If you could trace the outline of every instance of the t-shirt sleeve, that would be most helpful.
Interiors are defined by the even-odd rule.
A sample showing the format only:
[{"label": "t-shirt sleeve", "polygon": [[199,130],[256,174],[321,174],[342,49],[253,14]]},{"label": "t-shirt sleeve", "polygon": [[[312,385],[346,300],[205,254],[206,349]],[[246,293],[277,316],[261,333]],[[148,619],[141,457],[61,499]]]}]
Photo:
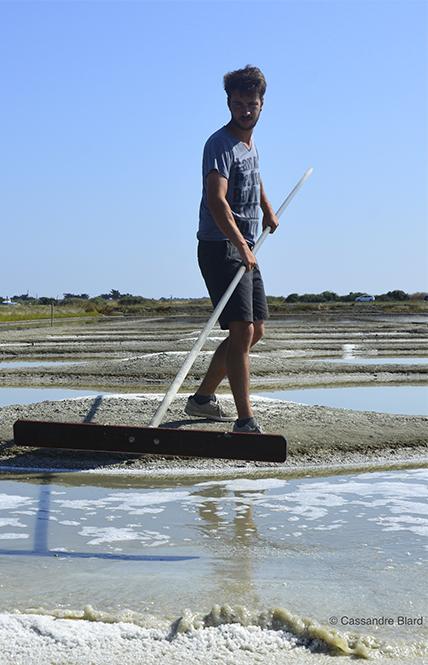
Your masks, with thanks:
[{"label": "t-shirt sleeve", "polygon": [[205,179],[211,171],[217,171],[222,176],[229,180],[230,171],[232,163],[232,156],[229,150],[222,144],[216,141],[211,140],[206,143],[203,154],[203,175]]}]

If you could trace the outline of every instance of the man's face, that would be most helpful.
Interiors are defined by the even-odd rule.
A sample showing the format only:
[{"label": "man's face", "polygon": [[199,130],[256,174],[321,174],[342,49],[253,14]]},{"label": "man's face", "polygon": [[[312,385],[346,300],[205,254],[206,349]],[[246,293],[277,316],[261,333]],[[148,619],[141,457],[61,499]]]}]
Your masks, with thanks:
[{"label": "man's face", "polygon": [[228,100],[228,107],[231,113],[232,119],[231,117],[232,124],[242,130],[250,130],[254,128],[259,118],[263,103],[260,98],[258,92],[248,93],[242,93],[238,91],[233,91]]}]

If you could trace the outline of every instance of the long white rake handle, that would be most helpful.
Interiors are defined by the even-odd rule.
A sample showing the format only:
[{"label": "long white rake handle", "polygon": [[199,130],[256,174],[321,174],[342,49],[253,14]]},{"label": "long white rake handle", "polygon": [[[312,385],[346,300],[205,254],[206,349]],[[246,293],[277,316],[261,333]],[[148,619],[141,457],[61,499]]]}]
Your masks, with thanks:
[{"label": "long white rake handle", "polygon": [[[175,397],[194,362],[197,355],[201,349],[236,287],[246,270],[246,266],[242,265],[238,270],[236,274],[214,310],[211,316],[185,360],[149,424],[150,427],[158,427],[164,416],[169,406]],[[279,218],[289,204],[303,184],[309,177],[314,169],[311,167],[305,173],[288,195],[276,213]],[[257,240],[252,251],[255,255],[270,232],[270,227],[266,227]]]}]

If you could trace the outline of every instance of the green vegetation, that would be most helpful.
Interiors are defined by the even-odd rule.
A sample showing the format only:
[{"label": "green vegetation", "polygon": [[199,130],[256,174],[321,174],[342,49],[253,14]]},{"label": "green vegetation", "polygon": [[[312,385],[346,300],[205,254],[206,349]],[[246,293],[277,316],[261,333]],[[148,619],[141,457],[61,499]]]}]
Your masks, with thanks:
[{"label": "green vegetation", "polygon": [[[0,322],[34,321],[51,318],[51,306],[24,304],[20,306],[12,306],[6,305],[0,307]],[[54,319],[60,319],[88,317],[95,317],[100,314],[96,311],[86,311],[82,308],[70,307],[65,307],[61,309],[55,307],[54,314]]]},{"label": "green vegetation", "polygon": [[[113,289],[109,293],[90,298],[88,294],[65,293],[61,300],[45,297],[35,298],[28,295],[13,296],[8,303],[0,305],[0,322],[13,322],[49,319],[61,319],[77,317],[89,317],[123,315],[130,316],[207,316],[212,310],[209,298],[165,298],[155,299],[129,294],[123,294]],[[267,296],[272,316],[285,316],[295,313],[326,312],[407,313],[428,313],[428,305],[427,294],[423,292],[408,294],[399,289],[375,296],[374,302],[355,302],[356,297],[367,294],[359,292],[341,296],[328,290],[318,294],[305,294],[301,295],[294,293],[287,296]],[[0,297],[0,303],[5,300]]]},{"label": "green vegetation", "polygon": [[[346,295],[341,296],[332,291],[325,291],[318,294],[305,294],[301,295],[294,293],[291,294],[285,298],[285,302],[289,303],[304,302],[312,303],[333,302],[354,302],[358,297],[370,295],[363,292],[352,292]],[[413,300],[424,300],[426,293],[419,292],[415,294],[408,294],[401,290],[394,290],[386,293],[373,296],[377,302],[389,302]]]}]

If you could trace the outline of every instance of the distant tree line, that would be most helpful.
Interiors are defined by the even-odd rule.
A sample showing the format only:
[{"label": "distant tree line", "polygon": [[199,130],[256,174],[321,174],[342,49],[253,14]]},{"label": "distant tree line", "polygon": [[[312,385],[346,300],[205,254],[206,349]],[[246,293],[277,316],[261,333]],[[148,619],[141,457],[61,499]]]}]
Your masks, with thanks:
[{"label": "distant tree line", "polygon": [[[285,298],[285,302],[289,303],[300,302],[316,303],[329,302],[353,302],[358,297],[370,295],[364,292],[351,292],[346,295],[338,295],[337,293],[329,291],[323,291],[322,293],[316,294],[308,293],[301,295],[294,293],[290,294]],[[414,294],[409,294],[401,290],[393,290],[383,294],[379,294],[374,296],[377,301],[398,301],[423,299],[427,295],[421,292]]]},{"label": "distant tree line", "polygon": [[[89,294],[64,293],[62,299],[47,297],[33,297],[28,294],[14,295],[9,299],[13,302],[18,302],[30,304],[47,305],[53,304],[60,305],[78,304],[80,302],[85,301],[95,304],[108,301],[125,305],[143,305],[148,303],[176,301],[176,302],[195,301],[202,300],[197,298],[188,298],[164,297],[157,299],[145,297],[128,293],[123,293],[113,288],[109,293],[104,293],[94,297],[90,298]],[[340,295],[331,291],[324,291],[318,294],[310,293],[305,293],[301,295],[297,293],[292,293],[287,296],[268,296],[268,298],[276,303],[315,303],[338,302],[354,302],[357,297],[369,295],[364,292],[351,292],[346,295]],[[399,301],[428,299],[428,294],[425,292],[407,293],[402,290],[394,290],[374,296],[377,301]],[[0,297],[0,302],[6,299]]]}]

